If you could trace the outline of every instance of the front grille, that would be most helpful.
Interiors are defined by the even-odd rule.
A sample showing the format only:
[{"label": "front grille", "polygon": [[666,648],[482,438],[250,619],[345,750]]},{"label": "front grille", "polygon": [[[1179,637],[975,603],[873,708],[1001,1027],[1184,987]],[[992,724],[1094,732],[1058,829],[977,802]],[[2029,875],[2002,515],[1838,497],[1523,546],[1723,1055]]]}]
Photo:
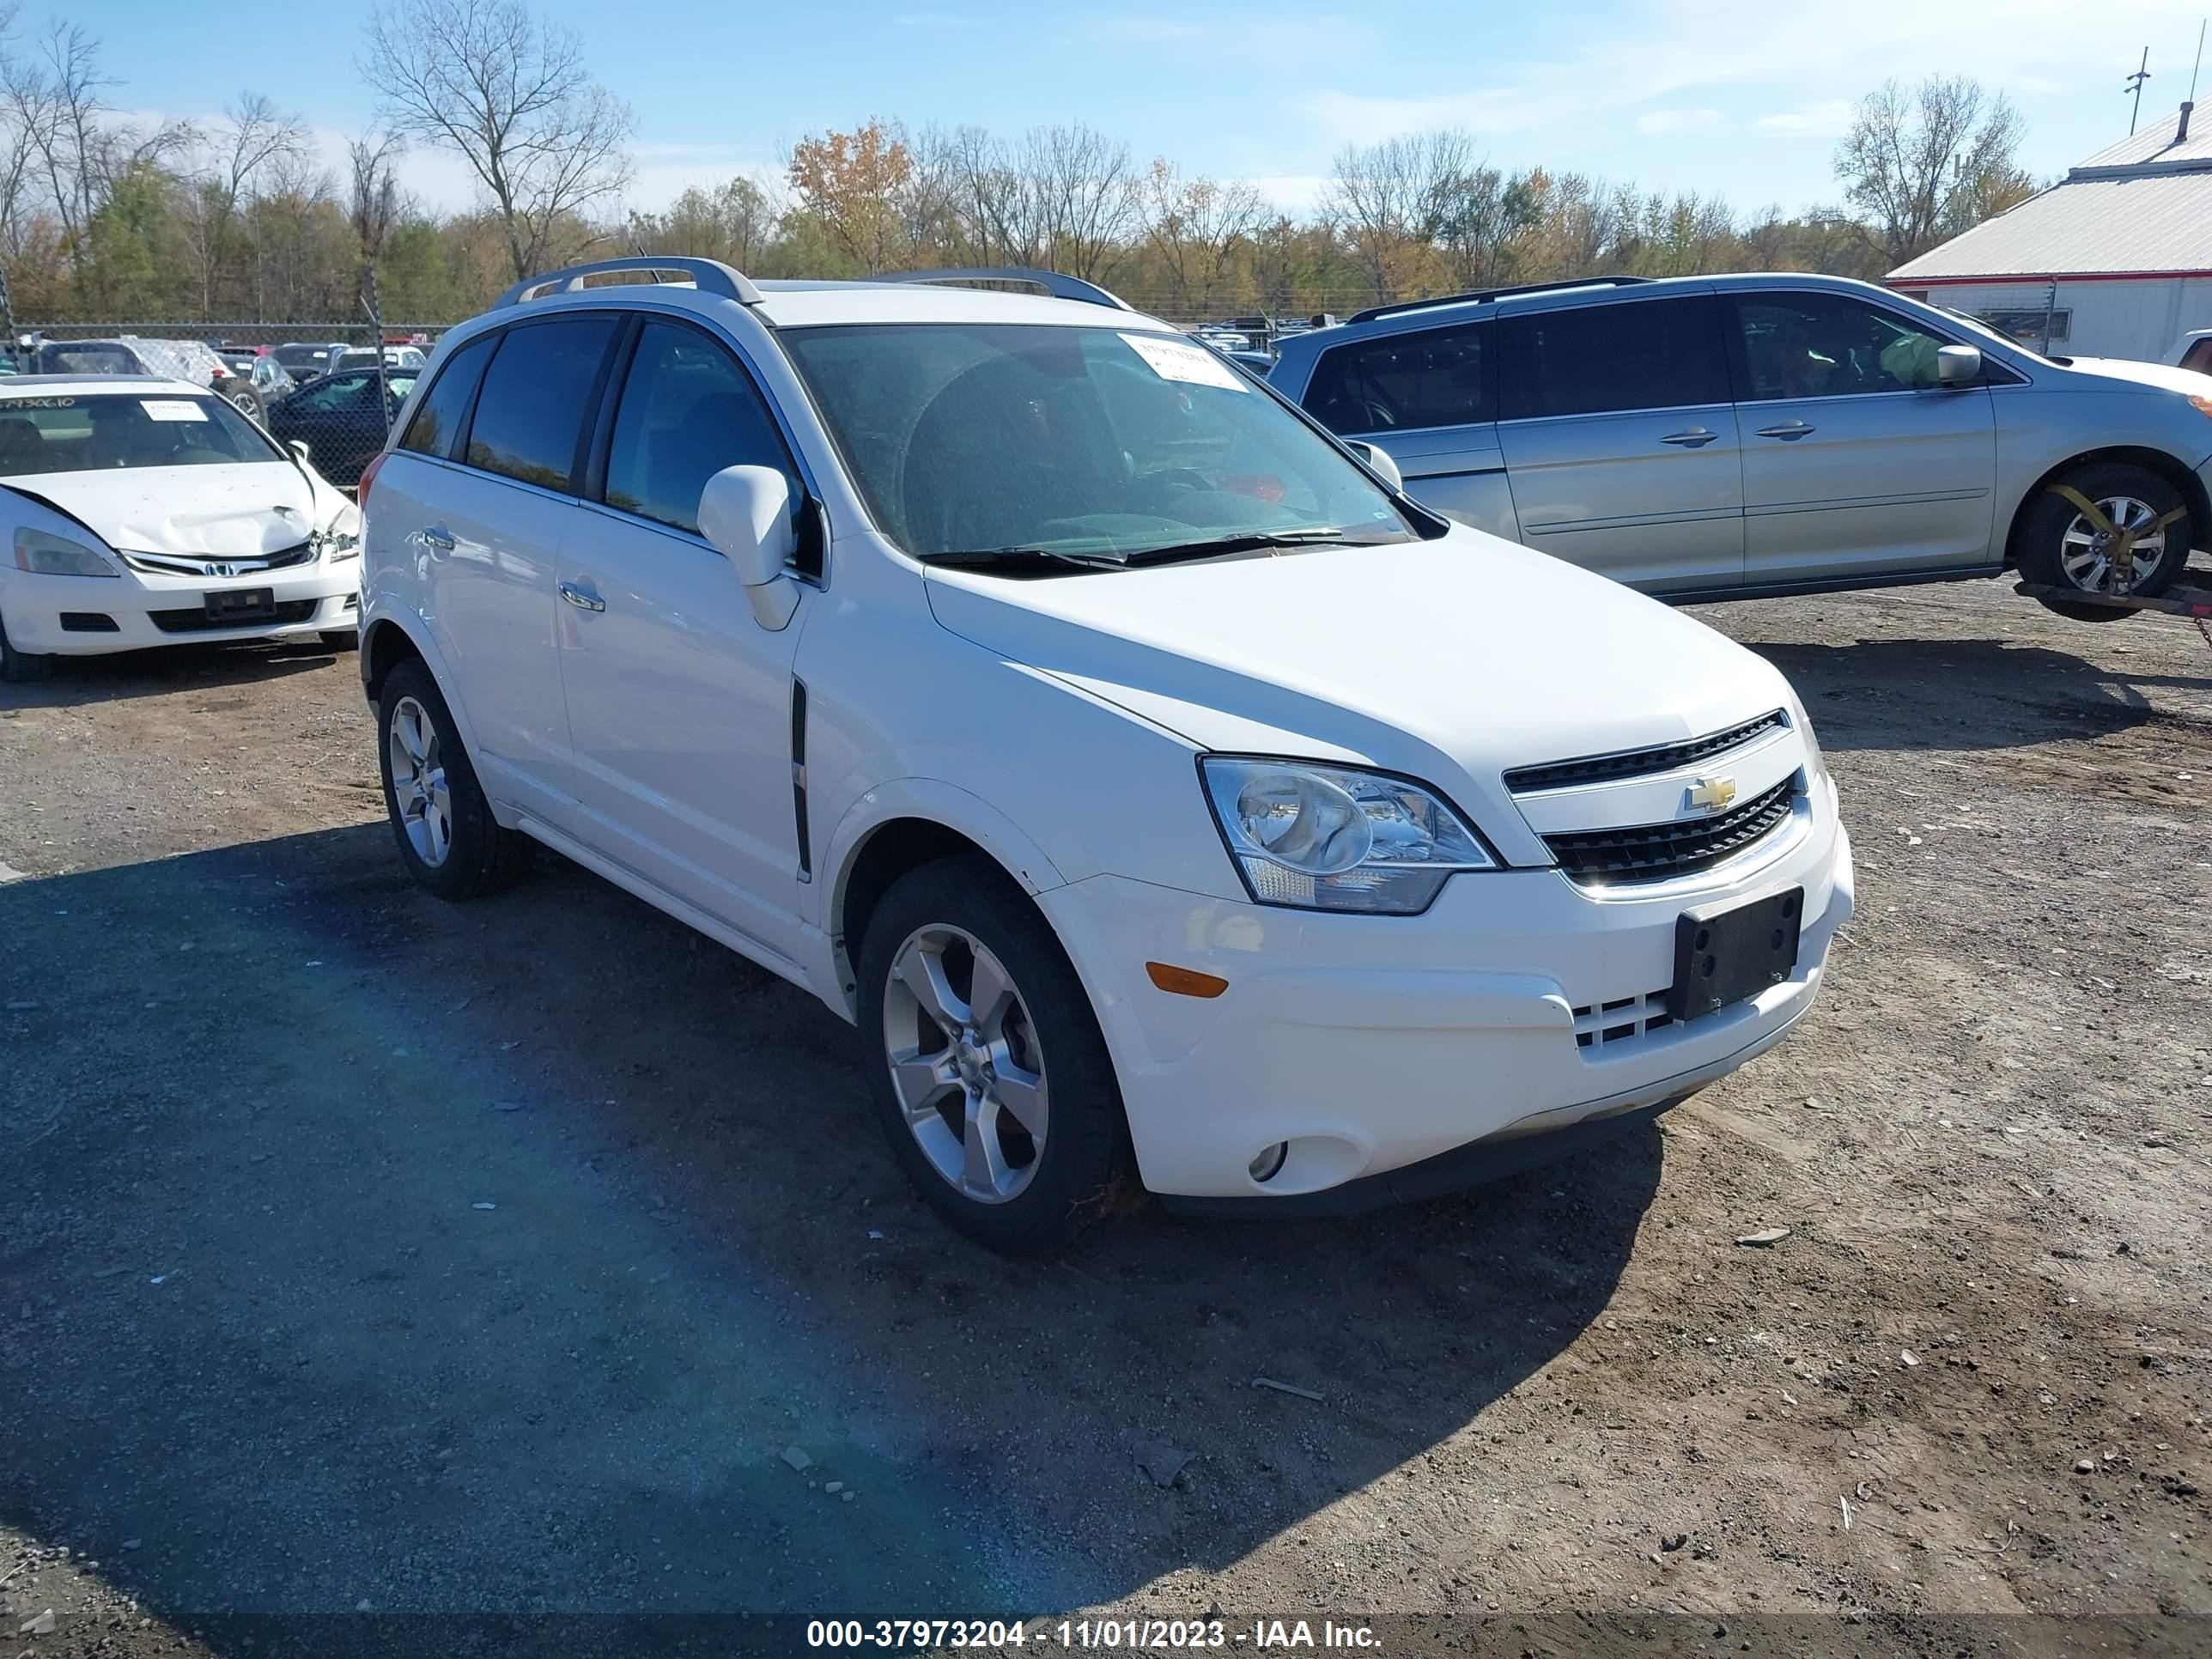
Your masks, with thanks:
[{"label": "front grille", "polygon": [[1666,1009],[1668,992],[1662,988],[1636,996],[1573,1009],[1575,1039],[1579,1048],[1592,1049],[1638,1037],[1675,1023]]},{"label": "front grille", "polygon": [[1571,877],[1586,881],[1654,881],[1702,871],[1744,851],[1785,823],[1791,814],[1797,782],[1793,775],[1741,806],[1708,818],[1659,824],[1549,835],[1544,839],[1561,868]]},{"label": "front grille", "polygon": [[276,603],[266,616],[228,617],[210,617],[202,609],[156,611],[149,613],[152,622],[164,632],[174,634],[270,628],[306,622],[313,617],[319,600],[311,599]]},{"label": "front grille", "polygon": [[219,565],[230,574],[242,577],[312,562],[317,554],[313,542],[308,541],[270,554],[225,558],[177,556],[125,550],[123,556],[131,568],[150,574],[211,578],[220,574],[215,567]]},{"label": "front grille", "polygon": [[1786,715],[1779,708],[1739,726],[1683,742],[1515,769],[1504,775],[1509,791],[1520,794],[1580,784],[1613,781],[1666,772],[1698,763],[1742,746],[1769,732],[1787,726]]}]

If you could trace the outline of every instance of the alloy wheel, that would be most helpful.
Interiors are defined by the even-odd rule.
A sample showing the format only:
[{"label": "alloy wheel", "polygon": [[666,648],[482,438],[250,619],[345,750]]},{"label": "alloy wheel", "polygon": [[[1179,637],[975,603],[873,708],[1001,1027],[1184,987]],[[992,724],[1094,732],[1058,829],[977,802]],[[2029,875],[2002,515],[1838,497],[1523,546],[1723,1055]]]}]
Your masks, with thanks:
[{"label": "alloy wheel", "polygon": [[1003,962],[975,936],[951,924],[915,929],[894,954],[884,991],[883,1035],[893,1089],[908,1128],[937,1173],[963,1196],[989,1205],[1006,1202],[1026,1190],[1040,1165],[1049,1126],[1048,1096],[1043,1054],[1022,996]]},{"label": "alloy wheel", "polygon": [[444,864],[451,848],[453,824],[451,800],[436,729],[425,707],[413,696],[403,696],[394,707],[389,720],[388,742],[394,807],[411,848],[426,866],[435,868]]},{"label": "alloy wheel", "polygon": [[2159,515],[2155,508],[2137,498],[2113,495],[2096,502],[2098,510],[2118,531],[2136,532],[2132,552],[2134,573],[2124,579],[2112,557],[2115,538],[2097,526],[2087,514],[2077,514],[2061,535],[2060,562],[2069,583],[2081,592],[2124,594],[2140,584],[2142,573],[2157,568],[2166,556],[2168,527],[2151,528]]}]

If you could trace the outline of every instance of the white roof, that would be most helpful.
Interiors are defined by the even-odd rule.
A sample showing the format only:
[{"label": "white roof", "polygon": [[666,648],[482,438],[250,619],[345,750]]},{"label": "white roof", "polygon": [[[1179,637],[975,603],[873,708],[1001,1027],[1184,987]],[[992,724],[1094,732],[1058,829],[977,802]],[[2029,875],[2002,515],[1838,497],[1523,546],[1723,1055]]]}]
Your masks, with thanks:
[{"label": "white roof", "polygon": [[2166,119],[2093,155],[2054,186],[1889,272],[1892,285],[1937,278],[2065,276],[2070,275],[2159,275],[2212,272],[2212,110],[2185,142],[2175,143],[2179,116]]},{"label": "white roof", "polygon": [[1169,325],[1146,315],[1084,301],[1062,300],[1034,294],[933,283],[811,283],[766,281],[758,283],[763,295],[757,311],[777,327],[885,322],[1046,324],[1173,332]]},{"label": "white roof", "polygon": [[201,396],[211,395],[207,386],[162,377],[119,374],[33,374],[0,378],[0,400],[20,398],[40,398],[100,393]]}]

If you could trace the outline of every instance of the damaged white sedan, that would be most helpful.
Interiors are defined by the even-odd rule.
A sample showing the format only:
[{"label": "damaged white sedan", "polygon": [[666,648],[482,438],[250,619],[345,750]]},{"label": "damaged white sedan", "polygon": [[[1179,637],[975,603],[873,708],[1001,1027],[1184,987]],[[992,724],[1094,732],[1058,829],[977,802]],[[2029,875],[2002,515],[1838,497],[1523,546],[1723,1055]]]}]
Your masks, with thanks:
[{"label": "damaged white sedan", "polygon": [[307,465],[204,387],[150,377],[27,376],[0,381],[0,680],[39,678],[62,656],[98,654],[173,644],[319,636],[334,647],[351,647],[356,629],[361,516],[356,507]]}]

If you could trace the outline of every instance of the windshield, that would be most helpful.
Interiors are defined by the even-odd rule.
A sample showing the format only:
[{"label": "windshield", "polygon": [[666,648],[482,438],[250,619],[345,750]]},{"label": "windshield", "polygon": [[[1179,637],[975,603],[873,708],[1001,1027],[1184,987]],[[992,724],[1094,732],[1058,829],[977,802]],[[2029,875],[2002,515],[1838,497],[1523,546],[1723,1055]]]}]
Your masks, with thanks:
[{"label": "windshield", "polygon": [[1386,493],[1318,434],[1214,354],[1180,337],[1133,330],[1024,325],[898,324],[793,329],[781,334],[879,528],[915,557],[1061,554],[1120,558],[1247,538],[1381,543],[1414,539]]},{"label": "windshield", "polygon": [[0,399],[0,477],[146,467],[283,462],[283,458],[249,422],[224,401],[206,396],[98,394]]}]

